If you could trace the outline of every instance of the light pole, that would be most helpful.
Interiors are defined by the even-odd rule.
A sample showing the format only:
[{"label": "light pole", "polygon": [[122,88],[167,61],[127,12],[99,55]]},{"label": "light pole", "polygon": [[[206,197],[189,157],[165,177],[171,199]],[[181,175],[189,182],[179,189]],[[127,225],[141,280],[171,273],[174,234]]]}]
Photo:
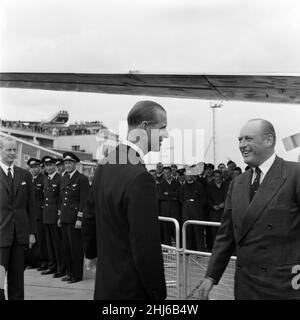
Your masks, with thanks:
[{"label": "light pole", "polygon": [[215,109],[217,108],[221,108],[223,106],[222,103],[210,103],[210,108],[212,108],[213,114],[213,138],[212,136],[213,144],[213,161],[215,167],[216,165],[216,133],[215,116]]}]

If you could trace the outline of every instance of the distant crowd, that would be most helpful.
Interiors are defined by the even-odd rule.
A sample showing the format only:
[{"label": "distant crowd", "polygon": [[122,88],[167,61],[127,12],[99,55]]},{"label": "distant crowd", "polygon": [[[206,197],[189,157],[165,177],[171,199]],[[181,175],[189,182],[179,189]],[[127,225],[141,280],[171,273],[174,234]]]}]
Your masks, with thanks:
[{"label": "distant crowd", "polygon": [[[220,222],[222,217],[226,196],[230,181],[242,173],[242,169],[236,165],[235,161],[228,161],[227,165],[220,163],[216,169],[214,165],[210,163],[203,164],[203,171],[195,174],[194,166],[181,169],[175,164],[169,166],[165,166],[161,163],[156,164],[156,169],[149,170],[156,183],[160,212],[160,216],[175,218],[179,223],[181,227],[186,220],[196,220],[216,222]],[[207,227],[190,225],[187,229],[187,248],[192,250],[205,251],[211,251],[218,227]],[[162,243],[168,245],[174,245],[175,237],[175,230],[171,222],[161,222],[161,229]],[[247,166],[245,170],[249,169]]]},{"label": "distant crowd", "polygon": [[65,128],[49,126],[50,125],[44,125],[40,123],[16,121],[12,121],[4,120],[0,119],[0,126],[18,130],[30,131],[31,132],[43,134],[56,136],[67,135],[83,135],[94,134],[99,130],[90,129],[86,127],[87,125],[94,126],[99,126],[101,122],[97,121],[93,122],[88,122],[81,124],[76,123]]}]

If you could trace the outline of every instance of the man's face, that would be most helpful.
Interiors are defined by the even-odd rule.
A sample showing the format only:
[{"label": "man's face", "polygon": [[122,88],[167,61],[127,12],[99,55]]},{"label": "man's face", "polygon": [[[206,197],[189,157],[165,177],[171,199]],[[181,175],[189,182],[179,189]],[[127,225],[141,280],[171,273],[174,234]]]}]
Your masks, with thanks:
[{"label": "man's face", "polygon": [[185,175],[179,175],[178,178],[180,182],[184,182],[186,180]]},{"label": "man's face", "polygon": [[242,129],[240,133],[239,140],[239,148],[242,154],[245,163],[253,167],[259,166],[261,164],[266,160],[273,149],[272,144],[272,139],[267,135],[263,134],[263,129],[261,123],[258,121],[251,121],[246,124]]},{"label": "man's face", "polygon": [[65,170],[65,168],[64,164],[59,164],[58,166],[57,164],[57,169],[60,174]]},{"label": "man's face", "polygon": [[222,171],[226,170],[226,168],[225,164],[220,164],[218,167],[219,170]]},{"label": "man's face", "polygon": [[189,174],[185,176],[187,182],[189,182],[193,181],[193,176]]},{"label": "man's face", "polygon": [[169,136],[166,128],[167,126],[167,116],[165,112],[160,110],[158,110],[156,116],[157,116],[156,121],[156,123],[151,124],[149,128],[148,135],[148,142],[149,140],[148,149],[149,151],[158,152],[160,151],[161,146],[163,139],[168,138]]},{"label": "man's face", "polygon": [[51,175],[52,174],[55,172],[56,166],[54,163],[46,163],[45,165],[45,169],[47,173]]},{"label": "man's face", "polygon": [[214,169],[210,167],[208,167],[206,173],[208,177],[212,177],[213,175]]},{"label": "man's face", "polygon": [[75,162],[71,161],[66,161],[64,162],[65,168],[65,169],[67,172],[71,172],[75,170],[76,165]]},{"label": "man's face", "polygon": [[157,172],[160,173],[163,171],[163,164],[161,163],[157,163],[156,168]]},{"label": "man's face", "polygon": [[214,172],[214,179],[216,183],[221,183],[222,181],[221,174],[216,172],[215,174]]},{"label": "man's face", "polygon": [[39,174],[41,170],[40,167],[40,165],[34,165],[30,167],[30,170],[33,176],[35,176]]},{"label": "man's face", "polygon": [[239,170],[234,170],[232,176],[234,178],[240,175],[241,174]]},{"label": "man's face", "polygon": [[164,178],[168,180],[171,178],[171,170],[167,169],[165,169],[163,170],[164,176]]},{"label": "man's face", "polygon": [[17,143],[14,141],[9,141],[5,140],[4,139],[2,149],[0,145],[0,150],[1,158],[3,163],[9,166],[11,166],[15,160],[17,156]]},{"label": "man's face", "polygon": [[175,166],[171,166],[172,173],[173,175],[177,175],[177,167]]},{"label": "man's face", "polygon": [[228,166],[228,170],[229,172],[233,172],[233,171],[236,166],[236,164],[234,163],[229,163]]}]

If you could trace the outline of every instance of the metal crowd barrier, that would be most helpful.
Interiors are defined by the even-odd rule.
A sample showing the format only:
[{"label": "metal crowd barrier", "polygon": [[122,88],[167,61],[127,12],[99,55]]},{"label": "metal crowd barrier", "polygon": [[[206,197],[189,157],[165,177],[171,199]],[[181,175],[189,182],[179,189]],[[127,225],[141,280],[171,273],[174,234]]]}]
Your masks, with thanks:
[{"label": "metal crowd barrier", "polygon": [[[198,299],[199,295],[198,290],[204,277],[211,254],[210,252],[198,251],[190,250],[186,248],[187,232],[187,227],[190,225],[197,225],[215,227],[220,227],[220,222],[211,222],[195,220],[188,220],[183,224],[182,231],[182,241],[183,249],[182,247],[183,263],[183,288],[181,298],[185,300],[189,300]],[[230,300],[234,299],[234,283],[235,263],[236,257],[232,256],[228,265],[218,285],[214,286],[209,299],[218,300]]]},{"label": "metal crowd barrier", "polygon": [[175,228],[175,246],[171,246],[162,244],[162,248],[165,274],[167,289],[167,299],[180,299],[180,254],[181,250],[180,245],[180,229],[178,221],[174,218],[166,217],[159,216],[159,220],[162,221],[173,224]]}]

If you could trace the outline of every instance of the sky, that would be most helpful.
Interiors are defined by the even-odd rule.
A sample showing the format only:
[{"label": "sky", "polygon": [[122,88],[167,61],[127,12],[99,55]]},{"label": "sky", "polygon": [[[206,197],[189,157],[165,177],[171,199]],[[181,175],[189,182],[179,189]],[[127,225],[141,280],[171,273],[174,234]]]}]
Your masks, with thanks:
[{"label": "sky", "polygon": [[[75,0],[21,0],[1,0],[0,5],[0,72],[62,72],[95,73],[127,73],[131,70],[149,73],[215,74],[300,73],[300,2],[296,0],[279,1],[275,0],[218,0],[111,0],[107,1]],[[134,103],[142,99],[151,99],[163,105],[168,112],[168,129],[204,129],[204,149],[207,149],[212,136],[212,111],[208,100],[199,100],[85,93],[11,89],[2,89],[0,91],[0,118],[14,120],[37,120],[46,119],[60,109],[69,110],[70,122],[85,120],[101,120],[107,126],[117,132],[119,121],[125,121],[128,112]],[[250,118],[266,118],[274,124],[278,139],[276,151],[279,156],[296,161],[300,152],[299,148],[285,152],[281,139],[300,131],[300,105],[252,103],[224,101],[222,108],[216,110],[216,162],[227,162],[230,158],[244,167],[238,148],[237,137],[243,124]],[[209,148],[205,158],[206,162],[213,162],[213,147]]]}]

